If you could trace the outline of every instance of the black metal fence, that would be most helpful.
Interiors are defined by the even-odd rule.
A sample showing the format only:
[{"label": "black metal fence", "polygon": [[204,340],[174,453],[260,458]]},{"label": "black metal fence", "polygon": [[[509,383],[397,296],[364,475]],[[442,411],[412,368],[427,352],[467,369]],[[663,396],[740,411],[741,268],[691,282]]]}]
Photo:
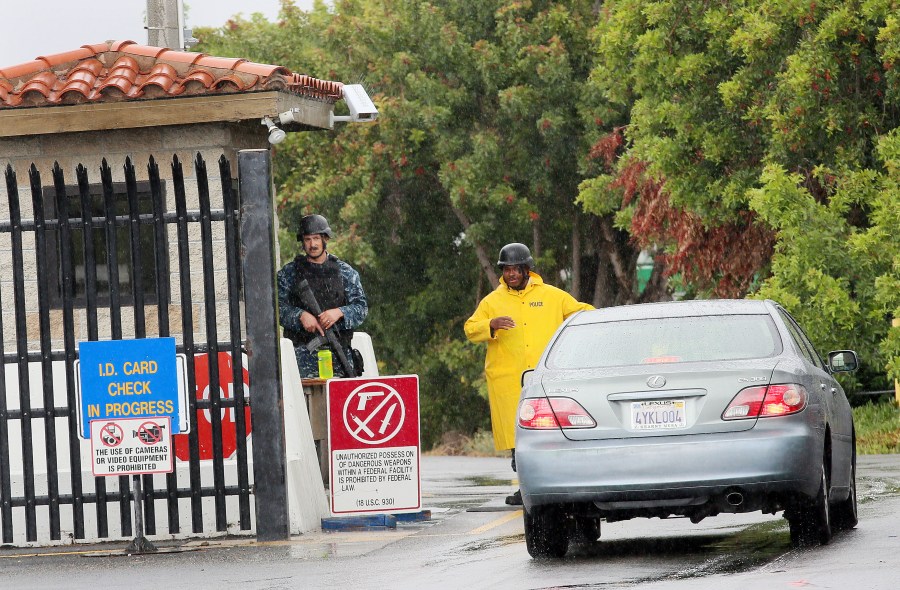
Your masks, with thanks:
[{"label": "black metal fence", "polygon": [[[5,169],[10,219],[0,222],[0,236],[9,246],[0,298],[0,454],[0,538],[4,544],[39,541],[39,530],[51,540],[60,540],[64,532],[74,539],[132,537],[131,504],[133,494],[128,476],[94,478],[78,433],[75,362],[78,357],[77,341],[175,336],[178,352],[186,355],[190,432],[186,439],[188,466],[165,476],[141,475],[147,535],[201,533],[211,525],[202,505],[212,503],[215,531],[251,530],[251,483],[247,448],[249,393],[245,388],[245,361],[242,353],[241,268],[238,197],[225,156],[218,160],[222,208],[212,209],[206,164],[199,153],[195,161],[196,208],[189,208],[182,163],[175,156],[171,165],[171,187],[162,180],[157,162],[149,160],[147,181],[138,183],[133,162],[125,161],[125,183],[114,183],[112,171],[104,159],[98,184],[92,184],[86,167],[78,165],[75,185],[68,185],[58,164],[52,170],[52,186],[46,186],[34,164],[29,170],[31,219],[24,219],[15,170]],[[235,393],[223,395],[218,387],[210,386],[208,399],[196,397],[198,379],[210,384],[232,381]],[[236,447],[226,479],[223,428]],[[212,441],[199,441],[198,419],[209,421]],[[220,375],[220,355],[230,355],[232,375]],[[198,376],[193,359],[208,355],[204,374]],[[195,285],[202,280],[202,302],[192,295]],[[221,300],[223,274],[227,284],[225,301]],[[97,529],[86,536],[86,522]],[[171,195],[175,211],[166,210]],[[223,424],[223,413],[233,418]],[[211,481],[201,475],[211,471]],[[157,519],[168,524],[157,528]]]}]

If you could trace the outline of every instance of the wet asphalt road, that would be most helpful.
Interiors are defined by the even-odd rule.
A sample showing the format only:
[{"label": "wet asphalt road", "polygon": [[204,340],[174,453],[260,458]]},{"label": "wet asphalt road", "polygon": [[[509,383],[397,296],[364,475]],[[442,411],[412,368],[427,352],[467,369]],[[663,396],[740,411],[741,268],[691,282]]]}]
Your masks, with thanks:
[{"label": "wet asphalt road", "polygon": [[182,551],[157,555],[123,556],[120,545],[63,547],[50,549],[0,549],[0,589],[32,589],[163,588],[167,590],[213,588],[274,589],[321,588],[408,589],[433,588],[532,588],[602,589],[613,588],[717,590],[724,588],[755,590],[802,587],[875,590],[900,589],[900,455],[859,458],[860,524],[855,530],[840,534],[826,547],[798,550],[790,547],[786,523],[779,515],[720,515],[695,525],[686,519],[642,519],[603,525],[601,543],[574,547],[563,561],[531,560],[525,549],[520,511],[503,504],[503,497],[515,488],[507,459],[424,457],[422,467],[423,508],[433,511],[429,522],[400,525],[397,530],[305,534],[284,542],[262,544],[245,537],[179,544]]}]

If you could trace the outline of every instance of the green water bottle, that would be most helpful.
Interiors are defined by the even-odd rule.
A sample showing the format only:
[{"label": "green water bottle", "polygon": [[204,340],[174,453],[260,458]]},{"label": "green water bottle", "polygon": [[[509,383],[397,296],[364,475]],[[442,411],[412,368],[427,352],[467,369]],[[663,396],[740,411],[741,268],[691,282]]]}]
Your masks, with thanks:
[{"label": "green water bottle", "polygon": [[318,371],[320,379],[329,379],[333,377],[333,364],[332,353],[329,349],[318,350]]}]

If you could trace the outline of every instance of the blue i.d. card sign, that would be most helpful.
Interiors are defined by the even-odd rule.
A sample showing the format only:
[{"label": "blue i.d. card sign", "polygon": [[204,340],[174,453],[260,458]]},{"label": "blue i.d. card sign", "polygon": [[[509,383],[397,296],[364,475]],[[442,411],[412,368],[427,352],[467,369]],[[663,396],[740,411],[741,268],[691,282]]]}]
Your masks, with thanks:
[{"label": "blue i.d. card sign", "polygon": [[170,417],[174,428],[180,423],[178,414],[179,410],[175,338],[169,338],[79,342],[80,398],[81,433],[83,438],[90,439],[90,421],[101,419],[116,419],[150,417]]}]

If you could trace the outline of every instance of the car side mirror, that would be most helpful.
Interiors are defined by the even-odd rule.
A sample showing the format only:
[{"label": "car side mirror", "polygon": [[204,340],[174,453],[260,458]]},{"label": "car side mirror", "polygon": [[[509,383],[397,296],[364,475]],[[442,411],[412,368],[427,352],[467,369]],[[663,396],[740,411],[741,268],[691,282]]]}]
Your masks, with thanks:
[{"label": "car side mirror", "polygon": [[530,384],[531,377],[535,369],[528,369],[522,373],[520,380],[520,386],[524,388],[526,384]]},{"label": "car side mirror", "polygon": [[859,362],[857,354],[851,350],[841,350],[839,351],[833,351],[828,353],[828,361],[829,367],[832,373],[843,372],[851,372],[856,371],[859,367]]}]

